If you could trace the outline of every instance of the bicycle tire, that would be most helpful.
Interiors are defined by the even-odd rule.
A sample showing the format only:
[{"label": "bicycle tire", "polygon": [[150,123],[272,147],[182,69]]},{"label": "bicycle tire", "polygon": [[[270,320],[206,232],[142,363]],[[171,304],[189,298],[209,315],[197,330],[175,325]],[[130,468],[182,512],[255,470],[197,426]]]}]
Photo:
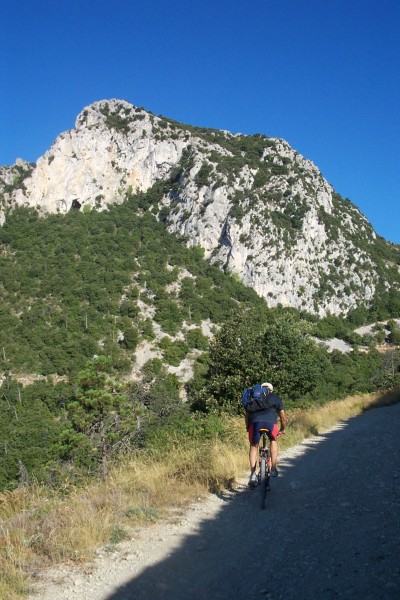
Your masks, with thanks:
[{"label": "bicycle tire", "polygon": [[265,509],[266,500],[266,496],[268,488],[268,481],[269,479],[267,475],[267,461],[265,456],[262,456],[260,466],[260,482],[261,504],[261,509]]}]

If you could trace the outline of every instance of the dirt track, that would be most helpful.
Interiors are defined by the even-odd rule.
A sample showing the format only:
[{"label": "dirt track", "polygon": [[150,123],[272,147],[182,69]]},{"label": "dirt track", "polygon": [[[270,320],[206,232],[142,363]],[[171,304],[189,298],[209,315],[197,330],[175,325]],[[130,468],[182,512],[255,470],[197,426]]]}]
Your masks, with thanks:
[{"label": "dirt track", "polygon": [[[45,590],[32,597],[38,600],[192,600],[237,600],[264,599],[307,600],[311,598],[336,599],[390,600],[400,598],[400,404],[370,411],[339,425],[324,435],[309,440],[282,455],[280,475],[272,484],[265,511],[260,511],[258,492],[248,490],[243,479],[232,492],[221,497],[211,496],[166,523],[137,531],[135,537],[113,554],[103,553],[86,575],[65,569],[56,569],[45,583]],[[52,578],[62,580],[59,586],[51,582]]]}]

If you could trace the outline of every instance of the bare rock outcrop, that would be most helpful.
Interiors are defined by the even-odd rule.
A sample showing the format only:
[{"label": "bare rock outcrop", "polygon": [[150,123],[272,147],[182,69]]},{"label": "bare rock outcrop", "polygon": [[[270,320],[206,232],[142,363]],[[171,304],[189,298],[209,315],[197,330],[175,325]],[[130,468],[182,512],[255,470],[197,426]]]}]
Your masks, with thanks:
[{"label": "bare rock outcrop", "polygon": [[[157,181],[167,183],[162,197],[149,208],[163,220],[171,233],[185,236],[188,244],[202,246],[206,258],[239,277],[245,285],[253,288],[270,306],[283,305],[318,314],[345,314],[360,305],[370,305],[378,289],[387,290],[393,285],[392,266],[379,258],[377,237],[368,221],[349,200],[343,200],[323,177],[315,165],[297,152],[286,141],[261,135],[248,136],[184,125],[116,99],[93,103],[80,113],[72,130],[60,134],[48,151],[33,165],[19,161],[13,167],[0,167],[0,222],[4,223],[6,211],[22,204],[37,209],[41,214],[64,213],[72,209],[89,210],[106,210],[111,204],[123,202],[128,194],[148,191]],[[399,286],[399,266],[394,285]]]}]

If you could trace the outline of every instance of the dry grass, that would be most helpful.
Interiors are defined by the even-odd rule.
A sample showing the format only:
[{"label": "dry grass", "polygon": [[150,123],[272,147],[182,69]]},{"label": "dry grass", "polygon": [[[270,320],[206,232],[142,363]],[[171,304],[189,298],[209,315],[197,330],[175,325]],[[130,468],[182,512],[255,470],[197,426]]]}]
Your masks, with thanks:
[{"label": "dry grass", "polygon": [[[16,598],[26,591],[29,578],[41,567],[64,561],[83,561],[89,559],[96,548],[104,546],[112,546],[129,536],[130,529],[136,525],[150,524],[165,515],[170,507],[182,507],[210,490],[220,490],[234,481],[243,471],[245,440],[242,434],[242,452],[233,453],[231,443],[222,444],[218,439],[192,447],[177,447],[167,453],[162,461],[140,454],[121,463],[111,471],[106,480],[90,481],[85,486],[69,490],[68,494],[51,496],[44,487],[34,486],[0,494],[0,599]],[[243,422],[239,424],[237,419],[227,419],[232,440],[238,440],[238,432],[244,433]]]},{"label": "dry grass", "polygon": [[368,410],[393,404],[400,401],[400,388],[389,392],[364,395],[359,395],[348,397],[343,400],[331,402],[324,405],[311,408],[304,410],[291,410],[288,416],[288,424],[287,431],[284,437],[280,439],[280,447],[284,449],[292,446],[306,438],[318,434],[331,427],[340,421],[344,420]]},{"label": "dry grass", "polygon": [[[228,440],[223,443],[217,439],[194,446],[178,444],[166,454],[162,461],[140,454],[119,464],[104,481],[88,482],[86,486],[73,489],[63,496],[51,495],[44,487],[34,486],[0,494],[0,598],[13,600],[26,593],[30,577],[41,567],[63,561],[83,561],[88,559],[97,547],[114,545],[129,535],[131,528],[136,525],[150,524],[165,515],[170,507],[183,507],[209,490],[217,491],[232,484],[247,468],[247,438],[242,418],[226,418],[229,435]],[[309,436],[320,432],[338,422],[374,406],[389,404],[400,400],[400,390],[396,394],[357,396],[305,411],[290,411],[287,435],[281,439],[281,448],[289,447]]]}]

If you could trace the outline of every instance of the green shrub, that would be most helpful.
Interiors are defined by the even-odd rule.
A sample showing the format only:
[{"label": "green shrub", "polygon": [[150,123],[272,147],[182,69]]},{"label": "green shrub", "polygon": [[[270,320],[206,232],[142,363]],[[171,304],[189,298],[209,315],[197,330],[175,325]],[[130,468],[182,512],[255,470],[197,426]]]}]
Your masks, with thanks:
[{"label": "green shrub", "polygon": [[195,348],[201,350],[205,351],[209,348],[209,343],[208,338],[203,335],[200,329],[196,328],[188,331],[186,335],[187,346],[191,349]]},{"label": "green shrub", "polygon": [[162,349],[163,353],[164,360],[169,364],[173,366],[179,366],[180,362],[185,358],[189,350],[188,345],[184,342],[179,340],[177,341],[171,341],[168,337],[164,337],[160,342],[160,348]]}]

